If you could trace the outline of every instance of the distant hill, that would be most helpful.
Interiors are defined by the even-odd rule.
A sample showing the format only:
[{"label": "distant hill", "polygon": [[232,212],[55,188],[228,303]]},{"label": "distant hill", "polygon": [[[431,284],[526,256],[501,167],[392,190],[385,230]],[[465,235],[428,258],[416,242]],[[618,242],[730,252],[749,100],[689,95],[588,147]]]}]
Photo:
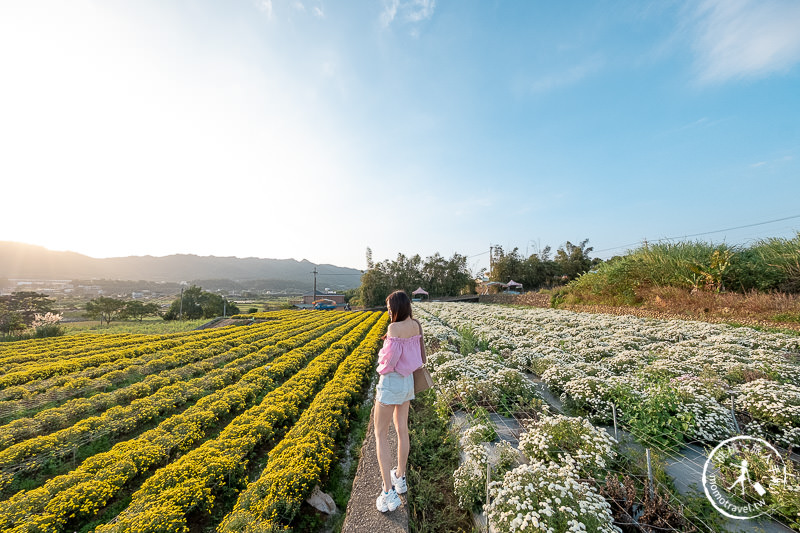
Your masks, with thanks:
[{"label": "distant hill", "polygon": [[139,280],[172,282],[204,280],[232,280],[240,286],[259,285],[258,281],[279,281],[287,287],[310,287],[313,283],[313,272],[315,266],[320,273],[317,277],[317,288],[329,287],[339,289],[359,287],[361,271],[355,269],[325,264],[317,265],[306,260],[202,256],[179,254],[161,257],[137,256],[97,259],[73,252],[56,252],[37,246],[0,240],[0,279],[80,279]]}]

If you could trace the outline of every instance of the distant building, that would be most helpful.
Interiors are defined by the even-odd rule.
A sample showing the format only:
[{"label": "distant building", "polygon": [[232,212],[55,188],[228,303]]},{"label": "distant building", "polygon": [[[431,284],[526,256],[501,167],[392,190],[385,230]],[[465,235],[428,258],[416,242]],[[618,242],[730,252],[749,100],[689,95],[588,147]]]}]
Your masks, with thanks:
[{"label": "distant building", "polygon": [[71,291],[73,287],[71,280],[56,280],[34,279],[8,279],[9,285],[4,288],[3,292],[9,294],[14,292],[31,291],[46,294],[58,294]]},{"label": "distant building", "polygon": [[77,289],[84,294],[94,294],[99,295],[103,293],[102,287],[97,285],[78,285]]},{"label": "distant building", "polygon": [[315,294],[309,293],[303,295],[303,305],[312,305],[313,301],[321,299],[326,299],[334,301],[338,305],[344,305],[345,301],[345,296],[341,294],[332,294],[324,292],[317,290]]}]

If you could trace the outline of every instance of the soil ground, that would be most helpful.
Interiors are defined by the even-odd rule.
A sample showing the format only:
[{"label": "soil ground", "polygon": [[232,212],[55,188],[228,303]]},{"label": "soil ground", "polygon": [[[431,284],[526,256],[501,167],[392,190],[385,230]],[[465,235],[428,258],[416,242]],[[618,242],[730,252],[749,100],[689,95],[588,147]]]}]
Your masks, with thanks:
[{"label": "soil ground", "polygon": [[735,324],[762,328],[800,331],[800,323],[780,322],[741,317],[701,316],[625,306],[585,305],[562,305],[557,308],[580,312],[599,313],[619,315],[631,315],[644,318],[652,318],[665,320],[676,319],[701,321],[705,322]]}]

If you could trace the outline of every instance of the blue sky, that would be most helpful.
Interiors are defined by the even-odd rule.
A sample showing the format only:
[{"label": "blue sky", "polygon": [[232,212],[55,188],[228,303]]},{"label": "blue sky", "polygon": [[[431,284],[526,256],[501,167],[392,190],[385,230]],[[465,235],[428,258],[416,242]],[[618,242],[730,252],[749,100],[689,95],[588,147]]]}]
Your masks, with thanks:
[{"label": "blue sky", "polygon": [[[531,252],[588,238],[600,257],[608,258],[633,243],[707,232],[800,215],[800,4],[797,0],[658,2],[533,2],[400,0],[335,2],[302,0],[45,2],[7,0],[0,4],[0,137],[4,208],[0,215],[0,238],[100,256],[185,253],[306,259],[363,269],[367,245],[378,261],[402,254],[465,253],[475,269],[487,265],[490,244]],[[764,236],[792,237],[800,227],[800,217],[701,237],[744,245]]]}]

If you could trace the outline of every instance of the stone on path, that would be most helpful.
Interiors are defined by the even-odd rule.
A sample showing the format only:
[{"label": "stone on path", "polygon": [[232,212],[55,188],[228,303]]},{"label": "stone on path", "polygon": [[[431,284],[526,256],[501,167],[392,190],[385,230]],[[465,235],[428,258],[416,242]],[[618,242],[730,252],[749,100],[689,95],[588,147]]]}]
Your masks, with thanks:
[{"label": "stone on path", "polygon": [[320,511],[329,515],[335,514],[337,509],[335,503],[331,496],[321,490],[318,484],[314,488],[312,493],[306,501],[311,506]]}]

